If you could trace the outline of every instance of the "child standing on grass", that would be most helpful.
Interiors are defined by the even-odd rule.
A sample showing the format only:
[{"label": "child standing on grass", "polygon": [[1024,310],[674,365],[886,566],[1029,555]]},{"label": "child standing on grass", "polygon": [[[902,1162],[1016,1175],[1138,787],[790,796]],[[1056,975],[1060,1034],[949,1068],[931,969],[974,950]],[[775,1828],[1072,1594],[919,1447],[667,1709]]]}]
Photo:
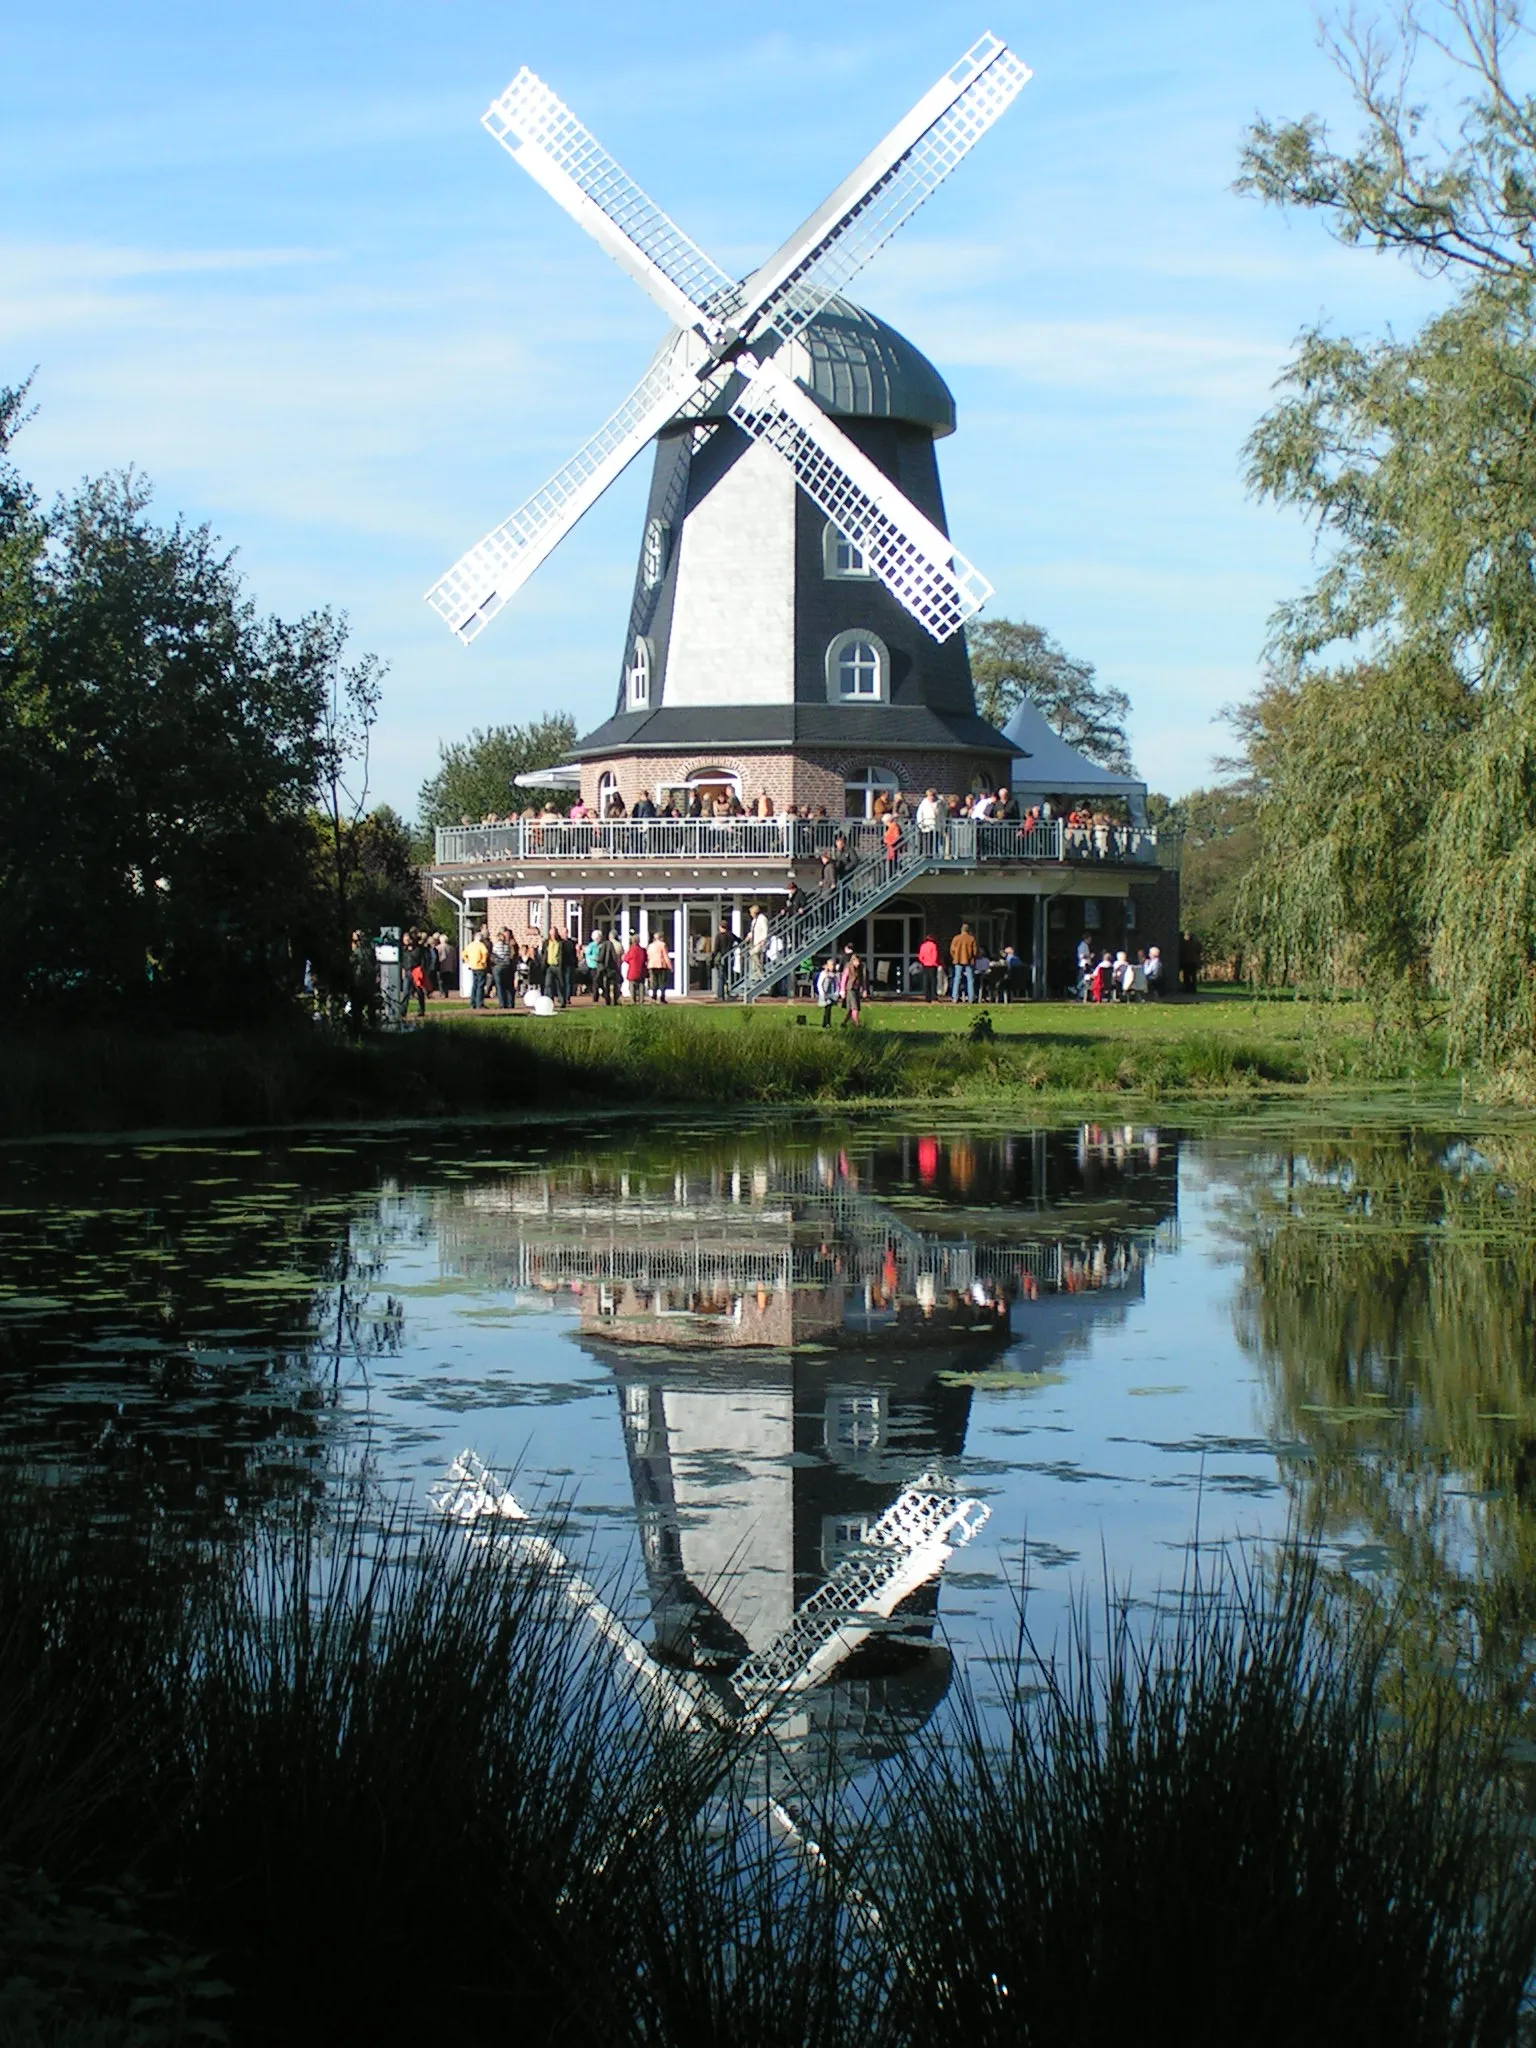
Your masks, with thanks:
[{"label": "child standing on grass", "polygon": [[817,976],[815,986],[815,998],[822,1008],[822,1025],[824,1029],[829,1027],[833,1008],[838,999],[840,978],[835,961],[829,958],[822,966]]}]

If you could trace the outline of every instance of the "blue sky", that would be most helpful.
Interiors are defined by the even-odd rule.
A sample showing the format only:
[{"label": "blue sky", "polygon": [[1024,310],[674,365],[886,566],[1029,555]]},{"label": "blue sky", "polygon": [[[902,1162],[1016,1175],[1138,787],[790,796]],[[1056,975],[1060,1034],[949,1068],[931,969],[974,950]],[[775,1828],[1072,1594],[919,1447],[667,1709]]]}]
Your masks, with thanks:
[{"label": "blue sky", "polygon": [[631,387],[663,332],[662,317],[482,131],[478,116],[524,62],[544,76],[667,210],[729,270],[745,270],[780,239],[985,26],[1006,37],[1037,75],[967,162],[859,281],[858,296],[929,352],[956,392],[960,431],[940,449],[952,533],[998,588],[990,610],[1034,619],[1131,695],[1135,758],[1153,784],[1175,794],[1201,783],[1226,742],[1217,714],[1255,683],[1268,613],[1309,574],[1311,538],[1296,517],[1248,502],[1240,451],[1300,328],[1321,318],[1351,332],[1417,322],[1430,297],[1399,264],[1333,246],[1315,221],[1287,221],[1230,192],[1244,126],[1256,113],[1348,115],[1308,6],[1293,0],[1110,0],[1067,7],[778,4],[770,10],[567,0],[561,6],[457,0],[55,3],[13,17],[0,89],[0,383],[36,370],[37,415],[16,453],[46,492],[131,462],[154,479],[160,511],[206,520],[235,547],[259,605],[286,614],[330,602],[390,668],[375,755],[374,792],[409,811],[441,738],[559,708],[592,725],[613,708],[648,464],[638,461],[469,651],[420,601],[435,576],[556,468]]}]

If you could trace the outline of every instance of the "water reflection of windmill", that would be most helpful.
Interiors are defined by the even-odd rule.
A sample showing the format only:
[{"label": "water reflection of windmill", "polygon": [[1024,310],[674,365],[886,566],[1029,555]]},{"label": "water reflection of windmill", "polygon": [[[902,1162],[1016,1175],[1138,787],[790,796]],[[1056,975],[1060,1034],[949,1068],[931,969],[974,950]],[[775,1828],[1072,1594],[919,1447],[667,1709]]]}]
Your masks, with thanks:
[{"label": "water reflection of windmill", "polygon": [[[1097,1302],[1132,1298],[1149,1233],[1173,1208],[1172,1154],[1150,1161],[1144,1140],[1104,1167],[1064,1133],[1020,1138],[896,1140],[857,1148],[786,1143],[690,1158],[687,1167],[574,1165],[456,1194],[439,1218],[440,1250],[451,1266],[514,1288],[575,1295],[582,1344],[614,1372],[652,1605],[655,1657],[724,1684],[782,1664],[802,1615],[813,1620],[908,1492],[944,1493],[943,1471],[962,1455],[972,1394],[966,1377],[1029,1328],[1058,1342]],[[801,1733],[828,1719],[862,1751],[884,1748],[932,1709],[947,1680],[947,1660],[932,1644],[939,1589],[935,1572],[903,1589],[858,1641],[826,1638],[806,1662],[816,1680],[793,1684]],[[1045,1223],[1053,1204],[1078,1192],[1094,1202],[1123,1187],[1134,1226],[1115,1232],[1099,1214],[1086,1234]]]}]

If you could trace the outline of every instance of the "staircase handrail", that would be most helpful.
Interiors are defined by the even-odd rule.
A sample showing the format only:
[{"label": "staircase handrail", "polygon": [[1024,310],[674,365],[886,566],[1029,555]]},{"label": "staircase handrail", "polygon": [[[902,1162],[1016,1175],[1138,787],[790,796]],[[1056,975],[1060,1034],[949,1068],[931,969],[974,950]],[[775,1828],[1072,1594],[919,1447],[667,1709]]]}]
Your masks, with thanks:
[{"label": "staircase handrail", "polygon": [[726,994],[747,1002],[795,971],[799,961],[847,927],[869,904],[932,864],[924,859],[909,863],[900,856],[909,848],[909,833],[903,832],[897,861],[889,861],[884,846],[856,861],[831,892],[819,894],[803,907],[781,915],[769,924],[768,949],[780,946],[771,959],[765,949],[763,970],[756,970],[744,935],[742,945],[743,965],[737,974],[726,979]]}]

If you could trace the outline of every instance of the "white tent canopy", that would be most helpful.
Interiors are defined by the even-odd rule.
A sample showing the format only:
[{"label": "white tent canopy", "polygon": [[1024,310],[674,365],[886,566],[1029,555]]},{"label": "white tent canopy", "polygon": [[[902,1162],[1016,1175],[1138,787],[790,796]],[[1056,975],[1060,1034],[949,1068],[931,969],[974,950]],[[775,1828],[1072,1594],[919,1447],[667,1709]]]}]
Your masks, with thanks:
[{"label": "white tent canopy", "polygon": [[1014,761],[1011,774],[1012,791],[1023,801],[1076,797],[1123,800],[1128,806],[1132,823],[1145,824],[1147,785],[1135,777],[1116,773],[1095,763],[1063,740],[1052,728],[1041,711],[1026,698],[1013,711],[1003,729],[1005,737],[1023,749],[1027,758]]},{"label": "white tent canopy", "polygon": [[516,776],[513,780],[515,787],[535,789],[548,788],[578,790],[580,786],[580,764],[572,763],[549,767]]}]

